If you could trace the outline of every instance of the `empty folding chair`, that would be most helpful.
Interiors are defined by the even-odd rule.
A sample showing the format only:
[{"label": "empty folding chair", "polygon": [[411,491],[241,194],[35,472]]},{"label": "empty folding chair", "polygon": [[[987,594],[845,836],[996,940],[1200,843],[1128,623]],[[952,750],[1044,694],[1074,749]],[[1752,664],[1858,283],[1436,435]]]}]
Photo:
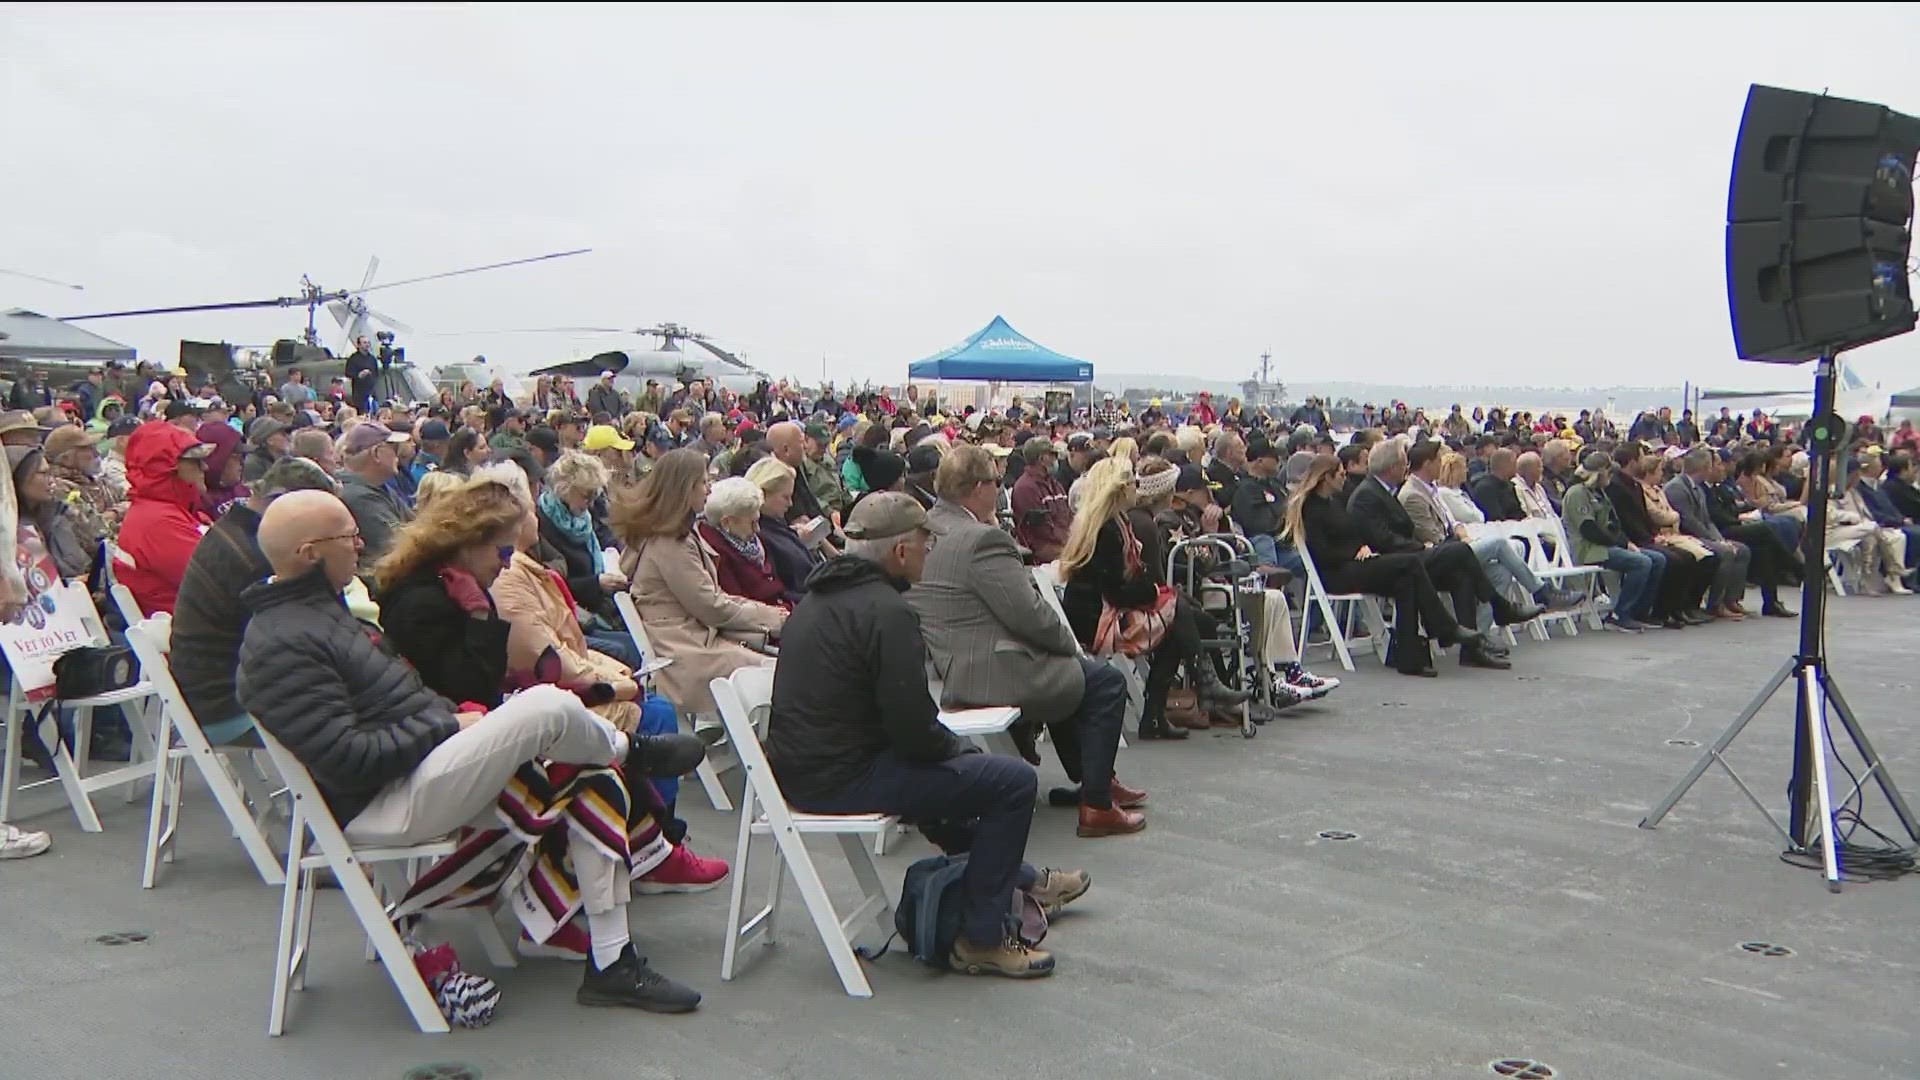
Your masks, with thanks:
[{"label": "empty folding chair", "polygon": [[[826,948],[847,994],[857,997],[872,997],[872,990],[856,955],[853,942],[863,921],[871,918],[883,932],[891,933],[891,904],[865,840],[885,834],[899,819],[883,814],[825,815],[796,812],[788,807],[762,749],[754,712],[771,707],[772,671],[749,667],[710,684],[728,735],[738,753],[745,779],[721,973],[723,980],[732,980],[740,951],[746,946],[776,944],[776,924],[785,874],[790,870],[814,925]],[[837,839],[863,894],[860,903],[844,918],[837,913],[804,840],[809,835],[832,835]],[[743,919],[750,844],[756,834],[774,838],[767,904],[750,918]]]}]

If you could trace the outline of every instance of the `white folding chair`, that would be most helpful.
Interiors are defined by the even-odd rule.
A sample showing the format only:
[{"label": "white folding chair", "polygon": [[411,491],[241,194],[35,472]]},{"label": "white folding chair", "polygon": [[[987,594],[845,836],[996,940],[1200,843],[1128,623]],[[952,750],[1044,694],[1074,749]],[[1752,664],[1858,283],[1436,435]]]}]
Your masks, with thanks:
[{"label": "white folding chair", "polygon": [[[154,685],[145,678],[125,689],[61,702],[62,707],[74,710],[74,752],[54,735],[52,720],[43,726],[42,741],[49,747],[54,761],[56,777],[23,785],[18,782],[25,726],[36,721],[39,705],[28,701],[17,678],[10,679],[4,715],[7,729],[5,762],[0,767],[0,821],[9,820],[15,791],[32,789],[47,784],[59,784],[85,832],[103,831],[90,797],[93,792],[127,785],[126,800],[131,803],[138,793],[132,785],[154,778],[159,758],[155,748],[156,728],[149,720],[147,704],[154,699]],[[128,764],[96,775],[86,775],[93,710],[114,705],[122,706],[132,739]],[[83,582],[65,582],[53,587],[56,605],[73,605],[90,639],[74,643],[70,648],[109,645],[108,636]]]},{"label": "white folding chair", "polygon": [[[630,593],[623,589],[613,593],[614,603],[628,632],[647,659],[652,660],[655,656]],[[733,804],[720,779],[720,768],[713,763],[711,750],[696,768],[696,775],[713,808],[723,812],[733,810]],[[693,716],[674,702],[679,724],[683,733],[694,734]]]},{"label": "white folding chair", "polygon": [[[292,818],[284,876],[282,906],[268,1029],[270,1037],[284,1033],[290,991],[304,989],[306,964],[318,891],[314,872],[331,869],[350,908],[422,1033],[445,1033],[450,1029],[363,867],[380,874],[387,891],[397,900],[407,878],[387,872],[421,860],[445,857],[457,848],[450,837],[413,845],[355,847],[345,837],[307,770],[291,753],[263,730],[260,734],[266,751],[290,791]],[[517,964],[488,908],[477,910],[482,946],[495,966],[512,967]],[[305,848],[309,832],[318,851],[309,855]]]},{"label": "white folding chair", "polygon": [[1865,538],[1855,537],[1850,539],[1831,542],[1825,549],[1828,579],[1838,597],[1847,597],[1846,579],[1851,576],[1857,579],[1861,577],[1863,563],[1861,550]]},{"label": "white folding chair", "polygon": [[[1126,681],[1128,697],[1120,748],[1126,748],[1124,733],[1129,723],[1137,733],[1139,721],[1144,712],[1145,694],[1144,660],[1113,653],[1102,656],[1092,656],[1075,641],[1081,656],[1087,656],[1120,672]],[[1059,618],[1063,625],[1070,625],[1064,610],[1061,594],[1063,587],[1054,564],[1035,565],[1031,571],[1037,590]]]},{"label": "white folding chair", "polygon": [[[1560,519],[1529,518],[1524,523],[1534,530],[1538,542],[1530,545],[1531,558],[1538,560],[1533,566],[1534,572],[1542,581],[1559,588],[1583,590],[1584,600],[1575,607],[1541,616],[1544,622],[1558,621],[1565,626],[1570,637],[1579,634],[1578,619],[1584,616],[1591,628],[1597,631],[1602,628],[1597,592],[1601,585],[1601,568],[1579,564],[1573,560],[1573,548]],[[1544,554],[1549,545],[1554,552],[1550,557]]]},{"label": "white folding chair", "polygon": [[[722,980],[732,980],[740,952],[747,946],[776,944],[776,923],[785,873],[790,869],[817,931],[827,949],[844,988],[851,997],[869,998],[873,992],[853,948],[861,921],[871,919],[890,934],[892,906],[863,838],[880,836],[895,826],[898,819],[885,814],[823,815],[791,811],[766,761],[753,712],[770,707],[772,674],[768,669],[748,668],[737,671],[730,679],[716,679],[710,684],[728,734],[739,755],[745,779],[721,973]],[[835,835],[862,891],[862,901],[844,918],[838,915],[804,842],[808,835]],[[749,850],[754,835],[770,835],[775,841],[767,903],[758,913],[743,921]]]},{"label": "white folding chair", "polygon": [[[250,748],[211,745],[171,675],[169,663],[171,619],[164,614],[130,623],[126,634],[145,678],[154,685],[160,705],[164,760],[156,770],[141,887],[154,888],[160,862],[173,862],[174,839],[177,832],[186,760],[193,760],[234,833],[266,885],[282,885],[285,875],[259,825],[272,801],[272,791],[256,788],[251,795],[259,814],[249,814],[245,769],[252,767]],[[228,757],[243,758],[242,767],[230,770]]]},{"label": "white folding chair", "polygon": [[113,583],[109,590],[109,594],[126,625],[130,627],[145,617],[134,595],[125,584]]},{"label": "white folding chair", "polygon": [[[1387,643],[1386,622],[1377,598],[1365,593],[1329,594],[1305,543],[1295,547],[1303,563],[1306,579],[1306,594],[1301,609],[1297,648],[1304,655],[1308,649],[1328,644],[1346,671],[1355,671],[1350,646],[1362,642],[1369,644],[1378,658],[1384,662]],[[1327,641],[1317,642],[1311,638],[1312,615],[1317,610],[1327,629]],[[1363,618],[1367,632],[1363,635],[1353,634],[1352,618],[1356,612]],[[1336,603],[1348,604],[1344,620],[1333,610]]]}]

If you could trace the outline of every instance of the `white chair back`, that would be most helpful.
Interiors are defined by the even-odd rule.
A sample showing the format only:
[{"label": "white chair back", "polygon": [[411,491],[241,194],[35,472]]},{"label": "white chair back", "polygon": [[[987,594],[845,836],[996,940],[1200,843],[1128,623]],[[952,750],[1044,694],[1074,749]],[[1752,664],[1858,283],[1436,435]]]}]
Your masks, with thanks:
[{"label": "white chair back", "polygon": [[144,618],[144,614],[132,592],[127,586],[116,582],[110,586],[109,594],[126,624],[130,626]]},{"label": "white chair back", "polygon": [[[283,884],[283,873],[259,825],[259,818],[250,812],[240,784],[219,759],[222,753],[210,744],[172,675],[169,662],[171,618],[164,613],[129,624],[126,636],[146,681],[150,682],[161,706],[161,733],[166,746],[165,761],[156,773],[141,887],[154,888],[160,861],[171,861],[171,842],[178,825],[184,758],[192,757],[232,830],[267,885]],[[255,796],[264,810],[271,802],[271,791],[256,791]],[[171,735],[177,735],[179,745],[175,747]]]},{"label": "white chair back", "polygon": [[[630,593],[620,589],[612,595],[623,624],[648,663],[659,659],[646,635],[642,619]],[[733,808],[731,800],[719,778],[720,767],[710,757],[702,760],[696,770],[696,777],[714,809],[728,812]],[[694,733],[693,717],[677,705],[682,732]]]},{"label": "white chair back", "polygon": [[620,589],[613,594],[614,603],[628,632],[646,658],[652,659],[655,654],[645,632],[644,626],[630,592]]}]

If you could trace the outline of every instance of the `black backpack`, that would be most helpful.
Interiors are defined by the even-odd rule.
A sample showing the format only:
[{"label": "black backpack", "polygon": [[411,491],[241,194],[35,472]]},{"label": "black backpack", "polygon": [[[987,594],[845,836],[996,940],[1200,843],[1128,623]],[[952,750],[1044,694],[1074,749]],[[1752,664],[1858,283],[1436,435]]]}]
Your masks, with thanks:
[{"label": "black backpack", "polygon": [[[896,934],[904,943],[910,955],[924,963],[946,970],[961,928],[964,904],[959,884],[967,866],[967,855],[931,855],[908,866],[894,917]],[[1047,932],[1047,917],[1025,888],[1014,890],[1012,910],[1008,914],[1007,923],[1028,946],[1038,945]],[[873,960],[885,954],[891,943],[891,938],[876,950],[861,950],[862,955]]]}]

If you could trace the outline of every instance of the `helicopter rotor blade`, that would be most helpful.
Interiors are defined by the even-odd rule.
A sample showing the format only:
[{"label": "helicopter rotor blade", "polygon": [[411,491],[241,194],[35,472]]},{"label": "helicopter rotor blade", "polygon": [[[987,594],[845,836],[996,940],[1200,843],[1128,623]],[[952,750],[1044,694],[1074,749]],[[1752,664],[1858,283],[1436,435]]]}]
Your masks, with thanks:
[{"label": "helicopter rotor blade", "polygon": [[343,301],[333,301],[328,303],[326,307],[341,327],[348,327],[353,320],[354,311],[350,303]]},{"label": "helicopter rotor blade", "polygon": [[637,334],[642,332],[625,328],[587,326],[562,326],[560,327],[492,329],[433,332],[430,336],[473,336],[519,334],[597,333]]},{"label": "helicopter rotor blade", "polygon": [[410,334],[415,332],[413,327],[379,311],[368,308],[364,313],[369,317],[401,333]]},{"label": "helicopter rotor blade", "polygon": [[371,287],[379,264],[378,255],[371,257],[366,271],[358,291],[363,292]]},{"label": "helicopter rotor blade", "polygon": [[491,270],[563,258],[590,252],[592,248],[582,248],[491,264],[373,285],[359,291],[364,292],[436,280]]},{"label": "helicopter rotor blade", "polygon": [[77,284],[70,283],[31,273],[7,269],[0,269],[0,275],[13,276],[75,291],[84,291],[84,286]]},{"label": "helicopter rotor blade", "polygon": [[[299,307],[307,306],[308,300],[304,297],[280,297],[280,298],[120,311],[63,317],[62,321],[72,322],[99,319],[212,311]],[[348,294],[343,291],[333,293],[321,294],[317,300],[345,300]]]}]

